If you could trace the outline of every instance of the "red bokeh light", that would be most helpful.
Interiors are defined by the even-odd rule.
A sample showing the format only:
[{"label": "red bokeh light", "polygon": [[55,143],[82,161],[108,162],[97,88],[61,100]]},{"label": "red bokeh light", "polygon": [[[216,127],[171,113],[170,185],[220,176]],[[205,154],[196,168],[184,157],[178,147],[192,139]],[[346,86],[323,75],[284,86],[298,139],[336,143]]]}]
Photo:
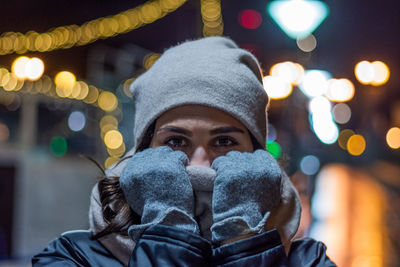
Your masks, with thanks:
[{"label": "red bokeh light", "polygon": [[245,28],[250,29],[254,29],[258,28],[261,24],[262,22],[262,18],[260,14],[260,13],[255,10],[249,9],[245,10],[242,10],[239,14],[238,21],[239,19],[239,24]]}]

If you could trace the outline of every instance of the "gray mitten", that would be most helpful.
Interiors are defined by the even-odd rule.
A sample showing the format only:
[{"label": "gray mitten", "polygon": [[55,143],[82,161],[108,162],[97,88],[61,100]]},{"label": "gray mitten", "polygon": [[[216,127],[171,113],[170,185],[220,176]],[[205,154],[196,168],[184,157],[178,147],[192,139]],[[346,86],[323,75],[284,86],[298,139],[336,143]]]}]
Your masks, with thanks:
[{"label": "gray mitten", "polygon": [[131,158],[120,176],[120,186],[124,193],[126,199],[132,210],[141,216],[141,225],[131,225],[128,230],[129,235],[136,241],[140,236],[142,232],[150,226],[156,224],[161,224],[175,226],[194,233],[199,233],[198,225],[193,217],[194,209],[194,199],[193,190],[188,176],[185,170],[185,166],[188,161],[186,154],[180,151],[175,151],[169,147],[163,146],[154,149],[150,148],[136,154]]},{"label": "gray mitten", "polygon": [[213,242],[218,242],[238,237],[242,235],[260,233],[265,231],[266,226],[266,222],[271,211],[279,205],[280,200],[281,170],[275,159],[266,150],[257,150],[253,153],[233,151],[215,159],[212,166],[216,171],[216,178],[214,184],[214,189],[212,203],[214,225],[211,228]]}]

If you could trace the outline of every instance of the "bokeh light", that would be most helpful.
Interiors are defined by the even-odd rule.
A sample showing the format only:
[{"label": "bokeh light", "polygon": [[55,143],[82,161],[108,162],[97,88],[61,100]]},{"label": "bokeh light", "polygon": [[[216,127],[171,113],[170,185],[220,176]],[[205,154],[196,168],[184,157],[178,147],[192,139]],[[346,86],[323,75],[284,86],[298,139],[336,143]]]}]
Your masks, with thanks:
[{"label": "bokeh light", "polygon": [[338,138],[339,134],[339,130],[337,126],[333,121],[331,113],[324,112],[322,113],[318,113],[318,112],[312,114],[312,123],[313,129],[316,135],[320,140],[322,142],[325,144],[331,144],[335,143]]},{"label": "bokeh light", "polygon": [[351,110],[349,106],[347,104],[343,103],[338,103],[340,104],[336,104],[333,108],[332,111],[334,119],[337,123],[344,124],[348,122],[350,120],[351,116]]},{"label": "bokeh light", "polygon": [[26,56],[22,56],[20,57],[19,57],[13,62],[12,67],[12,72],[20,79],[38,80],[43,74],[44,70],[44,64],[42,60],[36,57],[32,58],[24,57]]},{"label": "bokeh light", "polygon": [[26,77],[30,80],[37,80],[43,75],[44,71],[44,64],[42,60],[36,57],[32,58],[26,63],[25,69],[25,73]]},{"label": "bokeh light", "polygon": [[254,29],[258,28],[261,24],[262,22],[262,18],[259,12],[255,10],[249,9],[240,11],[238,19],[240,25],[245,28],[250,29]]},{"label": "bokeh light", "polygon": [[393,149],[397,149],[400,148],[400,128],[398,127],[394,127],[390,129],[389,129],[386,135],[386,140],[389,147]]},{"label": "bokeh light", "polygon": [[118,101],[116,97],[113,93],[107,91],[103,91],[99,96],[98,99],[98,103],[99,107],[105,111],[112,111],[116,109],[118,105]]},{"label": "bokeh light", "polygon": [[99,94],[99,90],[94,86],[89,86],[88,88],[88,92],[86,96],[83,100],[84,102],[88,104],[92,104],[96,102],[98,98]]},{"label": "bokeh light", "polygon": [[56,92],[58,96],[63,97],[69,97],[71,94],[76,82],[76,78],[74,74],[68,71],[61,71],[55,76],[54,81],[56,85]]},{"label": "bokeh light", "polygon": [[327,16],[329,12],[328,6],[324,2],[316,1],[305,1],[299,0],[283,1],[276,0],[278,1],[271,1],[268,5],[268,12],[281,29],[290,37],[294,39],[303,38],[307,36],[313,32]]},{"label": "bokeh light", "polygon": [[363,84],[370,84],[374,86],[379,86],[385,84],[388,80],[390,76],[390,70],[389,68],[384,62],[380,61],[368,62],[370,61],[362,61],[358,63],[357,63],[355,67],[355,74],[358,81]]},{"label": "bokeh light", "polygon": [[350,154],[354,156],[358,156],[362,154],[365,151],[366,147],[366,142],[363,136],[356,134],[350,137],[347,142],[347,149]]},{"label": "bokeh light", "polygon": [[301,159],[300,166],[301,171],[305,174],[308,175],[313,175],[317,173],[320,167],[320,162],[318,158],[316,156],[312,155],[307,155]]},{"label": "bokeh light", "polygon": [[282,99],[287,97],[291,94],[292,90],[292,88],[291,84],[287,82],[283,79],[279,77],[271,76],[265,76],[263,79],[263,84],[264,88],[268,95],[271,99]]},{"label": "bokeh light", "polygon": [[324,114],[328,114],[330,117],[331,107],[331,103],[328,99],[323,96],[319,96],[311,99],[309,103],[309,112],[312,114],[317,114],[321,115]]},{"label": "bokeh light", "polygon": [[344,79],[331,79],[328,81],[328,85],[326,94],[325,94],[328,99],[335,102],[345,102],[350,100],[354,97],[355,89],[353,84],[350,80],[346,79],[342,78]]},{"label": "bokeh light", "polygon": [[162,54],[156,53],[148,53],[150,54],[146,54],[143,60],[143,65],[146,70],[150,68],[157,60],[161,55]]},{"label": "bokeh light", "polygon": [[79,100],[82,100],[86,98],[89,92],[89,88],[87,84],[86,83],[82,81],[79,81],[75,83],[79,86],[79,96],[78,94],[75,98]]},{"label": "bokeh light", "polygon": [[4,89],[4,90],[8,91],[12,91],[16,89],[18,84],[19,84],[18,81],[19,80],[15,74],[13,73],[7,73],[3,76],[2,81],[2,85]]},{"label": "bokeh light", "polygon": [[67,142],[65,138],[58,136],[54,137],[53,137],[50,142],[50,150],[53,155],[58,157],[61,156],[65,155],[67,151]]},{"label": "bokeh light", "polygon": [[347,143],[349,138],[355,134],[356,133],[352,130],[348,129],[345,129],[341,131],[339,135],[338,142],[339,147],[343,149],[343,150],[347,150]]},{"label": "bokeh light", "polygon": [[272,76],[280,78],[286,82],[293,85],[297,85],[302,81],[304,74],[304,68],[299,64],[288,61],[286,62],[278,63],[272,66],[270,70],[270,76]]},{"label": "bokeh light", "polygon": [[107,147],[107,151],[110,156],[116,157],[120,157],[125,153],[126,149],[126,147],[124,143],[122,143],[122,145],[116,149],[112,149]]},{"label": "bokeh light", "polygon": [[111,115],[107,115],[103,116],[100,120],[100,128],[102,128],[106,126],[107,125],[114,125],[116,127],[118,126],[118,122],[117,118]]},{"label": "bokeh light", "polygon": [[299,85],[299,87],[305,95],[311,98],[312,97],[320,96],[326,93],[328,86],[328,81],[331,77],[330,73],[327,72],[322,70],[306,70],[302,81]]},{"label": "bokeh light", "polygon": [[306,37],[302,39],[297,38],[296,42],[299,49],[305,52],[309,52],[313,51],[316,47],[317,46],[317,42],[315,36],[311,34]]},{"label": "bokeh light", "polygon": [[121,133],[117,130],[111,130],[107,132],[104,137],[104,142],[108,148],[112,149],[116,149],[120,147],[123,143],[123,137]]},{"label": "bokeh light", "polygon": [[82,130],[85,126],[86,122],[86,118],[84,114],[80,111],[75,111],[71,113],[68,118],[68,125],[71,130],[77,132]]},{"label": "bokeh light", "polygon": [[12,72],[20,79],[22,79],[26,78],[26,74],[25,69],[27,62],[29,62],[30,59],[29,58],[25,56],[21,56],[14,60],[14,61],[11,68]]},{"label": "bokeh light", "polygon": [[120,159],[121,158],[115,157],[109,157],[105,160],[104,167],[107,168],[108,168],[112,166],[112,165],[117,163]]},{"label": "bokeh light", "polygon": [[281,146],[276,142],[268,142],[266,148],[267,146],[267,151],[276,159],[280,157],[282,152]]},{"label": "bokeh light", "polygon": [[375,61],[370,64],[372,65],[374,72],[374,77],[372,81],[371,80],[371,84],[375,86],[379,86],[385,84],[388,80],[390,75],[390,71],[388,67],[384,62],[379,61]]},{"label": "bokeh light", "polygon": [[374,76],[374,70],[370,62],[366,61],[362,61],[358,63],[357,63],[355,67],[355,74],[358,81],[363,84],[368,84],[373,80]]}]

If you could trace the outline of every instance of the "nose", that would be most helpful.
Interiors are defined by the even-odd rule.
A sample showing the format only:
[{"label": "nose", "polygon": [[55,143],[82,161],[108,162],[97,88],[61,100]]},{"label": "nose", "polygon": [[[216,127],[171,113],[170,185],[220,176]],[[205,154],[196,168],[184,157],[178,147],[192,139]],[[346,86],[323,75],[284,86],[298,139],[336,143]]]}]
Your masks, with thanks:
[{"label": "nose", "polygon": [[204,147],[200,146],[198,147],[196,147],[193,152],[189,157],[189,161],[188,165],[190,166],[197,165],[209,167],[211,167],[212,159],[211,155]]}]

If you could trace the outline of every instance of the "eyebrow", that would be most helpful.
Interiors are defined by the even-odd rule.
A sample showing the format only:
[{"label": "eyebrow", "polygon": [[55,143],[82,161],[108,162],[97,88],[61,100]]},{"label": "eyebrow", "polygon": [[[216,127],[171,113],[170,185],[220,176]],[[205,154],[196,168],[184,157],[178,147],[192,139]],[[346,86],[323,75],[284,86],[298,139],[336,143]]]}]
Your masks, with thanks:
[{"label": "eyebrow", "polygon": [[[229,126],[225,127],[221,127],[210,131],[210,135],[213,135],[231,133],[235,132],[238,133],[244,133],[246,132],[241,129],[233,126]],[[191,132],[181,128],[177,127],[164,127],[162,128],[161,128],[157,131],[168,131],[185,135],[191,137],[192,135],[192,133]]]},{"label": "eyebrow", "polygon": [[233,132],[246,133],[243,130],[236,127],[230,126],[226,127],[221,127],[210,131],[211,136],[212,135],[221,134],[231,133]]},{"label": "eyebrow", "polygon": [[168,131],[181,134],[192,137],[192,133],[191,132],[181,128],[177,127],[163,127],[158,130],[158,132],[161,131]]}]

